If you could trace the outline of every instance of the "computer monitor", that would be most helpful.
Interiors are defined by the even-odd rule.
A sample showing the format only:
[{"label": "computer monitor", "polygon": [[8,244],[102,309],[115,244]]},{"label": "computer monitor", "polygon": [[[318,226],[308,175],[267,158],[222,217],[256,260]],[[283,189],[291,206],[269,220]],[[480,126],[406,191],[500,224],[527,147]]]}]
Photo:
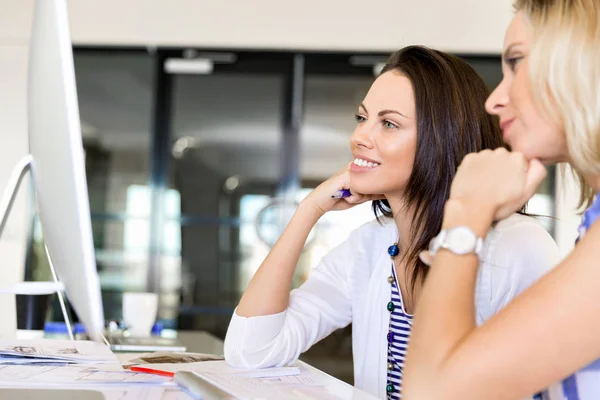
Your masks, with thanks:
[{"label": "computer monitor", "polygon": [[35,5],[29,57],[28,98],[29,145],[31,157],[31,169],[38,213],[47,250],[59,280],[64,284],[67,297],[91,338],[98,341],[102,340],[101,334],[104,329],[104,319],[99,278],[96,269],[85,168],[73,59],[66,0],[36,0]]}]

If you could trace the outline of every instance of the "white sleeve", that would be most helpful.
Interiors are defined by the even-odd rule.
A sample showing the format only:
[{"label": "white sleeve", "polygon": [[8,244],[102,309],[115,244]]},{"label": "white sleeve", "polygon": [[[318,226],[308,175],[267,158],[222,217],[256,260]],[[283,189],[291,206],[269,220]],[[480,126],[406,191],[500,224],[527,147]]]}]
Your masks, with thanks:
[{"label": "white sleeve", "polygon": [[337,329],[347,326],[352,321],[352,309],[350,291],[351,270],[356,262],[355,256],[357,240],[362,236],[359,228],[351,234],[347,240],[327,254],[316,268],[312,270],[306,282],[300,288],[291,291],[289,306],[284,312],[271,315],[246,318],[240,316],[234,311],[226,336],[224,351],[227,362],[233,366],[249,368],[262,368],[287,365],[297,360],[301,353]]},{"label": "white sleeve", "polygon": [[493,283],[491,305],[491,310],[493,314],[498,312],[517,296],[557,265],[560,261],[560,255],[558,247],[552,238],[544,228],[535,222],[531,221],[525,221],[517,224],[501,232],[493,248],[493,262],[502,272]]}]

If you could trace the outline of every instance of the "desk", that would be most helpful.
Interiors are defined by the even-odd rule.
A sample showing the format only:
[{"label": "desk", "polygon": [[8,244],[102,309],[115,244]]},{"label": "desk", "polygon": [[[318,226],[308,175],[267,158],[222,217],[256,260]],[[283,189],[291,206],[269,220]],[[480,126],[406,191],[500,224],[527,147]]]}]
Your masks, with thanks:
[{"label": "desk", "polygon": [[[307,364],[303,362],[298,362],[303,366],[309,369],[325,386],[327,400],[375,400],[376,398]],[[223,341],[207,332],[199,331],[182,331],[178,333],[178,338],[187,348],[189,352],[223,355]],[[56,392],[52,392],[55,397],[39,392],[47,392],[44,390],[35,390],[23,389],[18,391],[20,399],[25,400],[33,399],[38,400],[51,400],[55,398],[63,400],[73,399],[82,400],[98,400],[97,393],[85,393],[75,390],[63,393]],[[14,400],[16,391],[10,389],[0,390],[0,400]],[[118,359],[123,363],[134,358],[139,357],[140,353],[116,353]],[[70,394],[65,396],[66,393]]]},{"label": "desk", "polygon": [[[320,380],[324,382],[326,388],[329,394],[341,400],[372,400],[377,398],[357,389],[350,385],[327,374],[301,361],[299,363],[312,371]],[[187,348],[191,352],[206,353],[223,355],[223,341],[207,332],[199,331],[182,331],[178,333],[178,338]]]},{"label": "desk", "polygon": [[[327,391],[331,398],[342,400],[375,400],[377,398],[368,394],[309,365],[299,360],[301,365],[309,369],[317,378],[323,382]],[[177,336],[179,341],[186,346],[189,352],[223,355],[223,341],[207,332],[201,331],[180,331]],[[139,356],[139,354],[123,353],[125,354],[116,354],[122,363]]]}]

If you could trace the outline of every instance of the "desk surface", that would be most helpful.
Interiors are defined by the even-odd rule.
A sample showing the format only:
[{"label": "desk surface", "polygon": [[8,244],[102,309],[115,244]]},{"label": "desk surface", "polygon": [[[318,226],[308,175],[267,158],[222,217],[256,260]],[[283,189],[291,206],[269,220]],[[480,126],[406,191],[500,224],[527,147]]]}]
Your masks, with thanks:
[{"label": "desk surface", "polygon": [[[299,362],[304,366],[310,370],[324,385],[324,391],[322,386],[318,388],[319,392],[315,398],[329,400],[372,400],[376,398],[305,363]],[[49,392],[43,389],[22,389],[17,391],[10,389],[0,389],[0,400],[16,398],[15,393],[19,393],[18,397],[22,400],[50,400],[55,398],[65,400],[73,398],[79,400],[95,400],[98,398],[96,393],[92,393],[88,391],[70,391],[69,394],[73,394],[74,397],[67,396],[61,391],[53,391]],[[223,341],[216,337],[206,332],[200,331],[182,331],[178,333],[179,340],[186,346],[189,352],[203,353],[223,355]],[[118,359],[123,363],[135,358],[139,357],[140,353],[116,353]],[[53,393],[55,397],[51,397]]]},{"label": "desk surface", "polygon": [[[350,385],[327,374],[303,362],[299,362],[308,368],[324,383],[327,394],[327,398],[331,400],[335,399],[340,400],[372,400],[377,398],[357,389]],[[201,331],[179,331],[178,338],[187,348],[189,352],[223,355],[223,341],[207,332]],[[138,354],[116,354],[122,362],[125,362],[140,355]]]},{"label": "desk surface", "polygon": [[[199,331],[182,331],[177,334],[179,339],[187,348],[191,352],[216,354],[223,355],[223,341],[207,332]],[[359,400],[370,400],[377,398],[357,389],[350,385],[327,374],[305,363],[300,362],[318,376],[324,383],[327,391],[331,398]]]}]

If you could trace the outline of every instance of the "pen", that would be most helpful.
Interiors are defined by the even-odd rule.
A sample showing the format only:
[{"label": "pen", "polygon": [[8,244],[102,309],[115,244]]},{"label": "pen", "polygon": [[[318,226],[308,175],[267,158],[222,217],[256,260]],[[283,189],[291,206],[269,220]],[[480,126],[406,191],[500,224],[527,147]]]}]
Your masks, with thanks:
[{"label": "pen", "polygon": [[352,194],[349,189],[342,189],[344,190],[340,190],[330,197],[332,198],[341,199],[341,198],[350,197]]},{"label": "pen", "polygon": [[151,374],[169,377],[174,377],[175,373],[174,372],[161,370],[156,369],[147,367],[136,366],[132,366],[128,369],[133,372],[138,372]]}]

